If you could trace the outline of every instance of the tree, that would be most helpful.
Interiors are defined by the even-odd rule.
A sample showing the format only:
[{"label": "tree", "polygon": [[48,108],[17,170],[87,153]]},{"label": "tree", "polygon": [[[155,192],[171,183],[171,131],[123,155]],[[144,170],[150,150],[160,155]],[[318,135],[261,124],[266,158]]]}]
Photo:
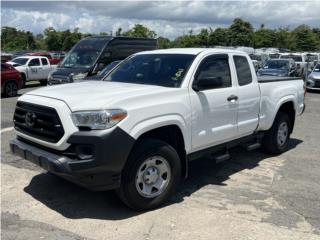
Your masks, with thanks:
[{"label": "tree", "polygon": [[32,33],[28,31],[27,32],[23,31],[17,29],[12,27],[7,27],[5,26],[1,28],[1,46],[2,50],[8,51],[17,50],[32,50],[36,48],[36,43],[34,37]]},{"label": "tree", "polygon": [[229,30],[224,28],[218,28],[214,30],[216,31],[211,31],[209,35],[209,45],[212,46],[228,46],[229,44]]},{"label": "tree", "polygon": [[274,30],[264,28],[264,26],[258,30],[254,32],[254,46],[255,48],[270,47],[274,46],[276,43],[276,34]]},{"label": "tree", "polygon": [[133,28],[128,31],[123,33],[122,35],[124,36],[135,37],[154,38],[156,37],[156,33],[148,28],[140,24],[135,24]]},{"label": "tree", "polygon": [[197,36],[198,40],[197,41],[197,45],[206,47],[207,46],[209,45],[209,33],[208,29],[201,29],[200,33]]},{"label": "tree", "polygon": [[229,29],[230,41],[230,45],[233,46],[253,46],[253,42],[254,34],[252,25],[248,22],[245,21],[240,18],[236,18],[233,22]]},{"label": "tree", "polygon": [[61,43],[59,35],[60,35],[53,27],[49,27],[44,30],[45,42],[46,45],[48,50],[51,51],[57,51],[62,49],[62,43]]},{"label": "tree", "polygon": [[160,37],[158,39],[158,45],[160,49],[163,49],[170,48],[171,44],[170,40],[168,38]]},{"label": "tree", "polygon": [[192,30],[191,29],[187,35],[180,36],[178,37],[172,42],[172,46],[175,47],[179,47],[183,48],[190,47],[195,47],[199,46],[198,44],[198,40],[197,35],[194,35]]},{"label": "tree", "polygon": [[116,32],[116,36],[121,36],[122,34],[122,28],[119,27]]},{"label": "tree", "polygon": [[309,26],[305,25],[300,25],[292,31],[292,35],[295,43],[295,49],[299,51],[307,51],[316,50],[318,46],[319,42],[317,42],[317,37],[315,33],[311,30]]}]

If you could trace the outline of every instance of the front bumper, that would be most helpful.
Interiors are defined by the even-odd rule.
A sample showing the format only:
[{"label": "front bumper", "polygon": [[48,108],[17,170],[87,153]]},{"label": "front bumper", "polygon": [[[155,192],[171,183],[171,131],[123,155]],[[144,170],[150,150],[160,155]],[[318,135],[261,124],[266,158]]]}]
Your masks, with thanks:
[{"label": "front bumper", "polygon": [[12,140],[10,143],[11,152],[27,160],[32,162],[46,170],[52,173],[68,180],[76,184],[95,191],[114,189],[120,187],[121,177],[121,173],[135,141],[132,137],[119,128],[116,128],[112,131],[94,131],[78,132],[70,136],[68,140],[72,147],[85,145],[92,147],[93,150],[91,159],[82,160],[77,158],[76,154],[72,157],[64,152],[60,152],[37,145],[20,138]]}]

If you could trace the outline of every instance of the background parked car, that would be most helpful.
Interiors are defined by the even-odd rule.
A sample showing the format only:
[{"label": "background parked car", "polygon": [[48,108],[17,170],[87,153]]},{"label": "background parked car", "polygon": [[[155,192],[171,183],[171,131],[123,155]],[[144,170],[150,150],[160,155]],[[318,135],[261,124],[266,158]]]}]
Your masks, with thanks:
[{"label": "background parked car", "polygon": [[318,63],[313,70],[309,76],[308,76],[307,80],[306,84],[307,82],[306,88],[309,89],[315,89],[320,90],[320,63]]},{"label": "background parked car", "polygon": [[[115,61],[109,64],[103,69],[95,75],[93,76],[88,76],[85,78],[81,80],[74,80],[73,82],[93,81],[98,81],[103,79],[114,67],[118,65],[121,61]],[[63,84],[68,83],[60,80],[56,80],[50,79],[52,80],[48,81],[48,85],[52,85]]]},{"label": "background parked car", "polygon": [[50,54],[53,59],[59,59],[60,61],[64,59],[65,55],[65,53],[63,52],[51,52]]},{"label": "background parked car", "polygon": [[257,73],[258,76],[268,75],[270,76],[289,77],[297,76],[297,70],[296,65],[293,59],[271,59],[266,62],[262,69],[260,69]]},{"label": "background parked car", "polygon": [[280,59],[288,59],[290,58],[294,60],[295,62],[296,63],[298,76],[302,76],[301,77],[305,76],[306,72],[307,72],[309,67],[310,67],[308,62],[308,58],[306,54],[302,53],[283,53],[285,54],[281,54]]},{"label": "background parked car", "polygon": [[54,58],[50,55],[52,54],[46,53],[29,53],[28,56],[40,56],[47,57],[51,65],[56,65],[62,60],[59,58]]},{"label": "background parked car", "polygon": [[1,63],[1,94],[8,97],[13,97],[17,95],[18,91],[22,87],[23,83],[22,81],[20,72],[17,71],[14,67],[10,65],[5,63]]},{"label": "background parked car", "polygon": [[68,53],[57,69],[48,76],[48,81],[60,81],[65,83],[69,83],[77,80],[81,80],[88,76],[92,76],[97,74],[100,71],[108,64],[114,61],[122,60],[135,53],[142,51],[153,50],[157,48],[157,40],[153,39],[145,38],[119,37],[107,36],[93,36],[87,38],[81,39]]},{"label": "background parked car", "polygon": [[1,56],[1,63],[3,63],[11,60],[12,58],[12,54],[7,53],[3,53],[2,51]]},{"label": "background parked car", "polygon": [[16,68],[21,74],[22,79],[24,85],[27,81],[38,80],[39,80],[42,85],[46,85],[47,84],[47,80],[49,73],[55,69],[57,65],[51,65],[47,57],[37,56],[25,56],[21,57],[18,57],[7,63],[9,64]]}]

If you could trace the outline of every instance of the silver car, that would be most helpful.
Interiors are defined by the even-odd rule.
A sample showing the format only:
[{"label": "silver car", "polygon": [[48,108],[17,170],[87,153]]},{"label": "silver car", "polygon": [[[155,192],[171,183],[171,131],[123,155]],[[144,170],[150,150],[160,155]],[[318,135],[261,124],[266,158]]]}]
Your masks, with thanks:
[{"label": "silver car", "polygon": [[310,74],[307,79],[307,86],[306,84],[307,89],[315,89],[320,90],[320,63],[318,63],[314,68],[312,72]]}]

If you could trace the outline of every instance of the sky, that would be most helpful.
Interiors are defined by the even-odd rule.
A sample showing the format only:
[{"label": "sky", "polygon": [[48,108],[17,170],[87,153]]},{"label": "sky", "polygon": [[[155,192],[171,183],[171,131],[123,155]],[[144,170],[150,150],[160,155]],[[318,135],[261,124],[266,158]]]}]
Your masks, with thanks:
[{"label": "sky", "polygon": [[94,33],[105,32],[114,32],[120,27],[125,31],[134,26],[134,24],[140,23],[154,30],[158,35],[172,39],[180,35],[188,33],[191,28],[196,34],[202,28],[208,28],[227,27],[232,23],[233,19],[239,17],[252,23],[256,29],[262,24],[269,28],[286,27],[293,28],[301,24],[306,24],[312,27],[320,27],[320,1],[201,1],[116,1],[26,1],[10,1],[2,1],[1,14],[1,25],[15,27],[21,30],[27,30],[36,34],[42,33],[45,28],[51,27],[60,30],[79,28],[80,32]]}]

